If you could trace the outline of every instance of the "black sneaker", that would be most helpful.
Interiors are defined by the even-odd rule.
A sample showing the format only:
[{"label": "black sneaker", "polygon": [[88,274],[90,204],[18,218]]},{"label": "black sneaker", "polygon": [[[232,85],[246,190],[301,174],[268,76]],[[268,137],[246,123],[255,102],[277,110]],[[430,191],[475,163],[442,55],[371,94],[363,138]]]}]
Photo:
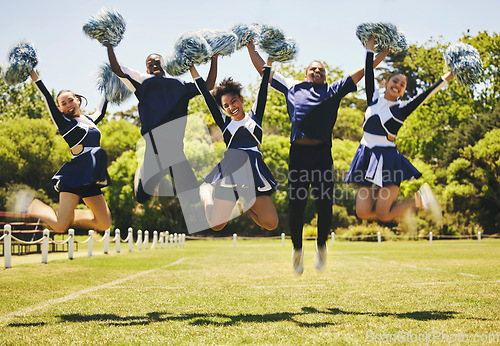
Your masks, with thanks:
[{"label": "black sneaker", "polygon": [[142,169],[138,168],[135,173],[134,182],[134,194],[135,198],[138,203],[143,204],[149,200],[150,200],[152,196],[148,194],[144,191],[142,183],[140,174]]}]

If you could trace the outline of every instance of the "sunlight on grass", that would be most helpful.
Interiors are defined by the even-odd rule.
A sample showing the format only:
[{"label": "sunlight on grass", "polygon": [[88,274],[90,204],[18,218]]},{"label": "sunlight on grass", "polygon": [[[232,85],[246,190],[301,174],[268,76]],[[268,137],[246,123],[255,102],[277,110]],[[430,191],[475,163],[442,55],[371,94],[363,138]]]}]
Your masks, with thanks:
[{"label": "sunlight on grass", "polygon": [[291,243],[281,246],[281,240],[240,240],[235,248],[232,240],[189,241],[181,248],[102,254],[98,247],[95,256],[53,261],[46,265],[34,264],[17,265],[0,273],[0,304],[1,344],[306,344],[364,344],[372,337],[385,334],[419,335],[436,331],[449,334],[499,334],[500,240],[484,240],[482,244],[470,241],[400,242],[369,243],[353,242],[337,242],[329,247],[327,269],[319,274],[314,268],[314,242],[305,242],[305,271],[301,277],[294,276],[291,266]]}]

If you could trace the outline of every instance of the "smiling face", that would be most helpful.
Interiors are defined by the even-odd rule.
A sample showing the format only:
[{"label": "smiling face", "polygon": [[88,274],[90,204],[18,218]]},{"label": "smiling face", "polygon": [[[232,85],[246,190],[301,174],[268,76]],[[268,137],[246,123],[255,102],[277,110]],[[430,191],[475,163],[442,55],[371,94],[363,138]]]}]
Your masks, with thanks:
[{"label": "smiling face", "polygon": [[385,85],[386,90],[385,91],[385,98],[390,101],[396,101],[398,98],[403,96],[405,92],[407,83],[407,79],[405,75],[401,74],[395,74],[389,78]]},{"label": "smiling face", "polygon": [[66,116],[71,117],[75,117],[80,116],[80,99],[76,97],[74,93],[70,91],[62,91],[57,97],[58,109]]},{"label": "smiling face", "polygon": [[245,114],[243,108],[243,100],[241,96],[236,94],[231,93],[227,93],[221,96],[221,105],[224,111],[236,121],[244,119]]},{"label": "smiling face", "polygon": [[323,64],[321,62],[317,61],[313,61],[308,67],[306,71],[305,78],[308,81],[314,84],[321,84],[325,83],[326,77],[325,68]]},{"label": "smiling face", "polygon": [[152,55],[148,56],[146,61],[147,73],[150,74],[157,76],[164,76],[165,72],[162,67],[162,58],[160,55],[156,54],[150,54]]}]

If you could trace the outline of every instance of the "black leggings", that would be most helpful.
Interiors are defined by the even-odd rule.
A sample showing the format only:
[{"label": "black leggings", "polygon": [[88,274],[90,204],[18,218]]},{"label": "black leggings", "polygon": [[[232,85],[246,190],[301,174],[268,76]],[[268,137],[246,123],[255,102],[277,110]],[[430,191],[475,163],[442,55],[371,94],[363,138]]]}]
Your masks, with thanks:
[{"label": "black leggings", "polygon": [[292,143],[290,148],[288,181],[289,191],[289,224],[293,246],[296,250],[302,248],[302,235],[304,220],[304,215],[310,187],[310,191],[315,201],[318,215],[317,226],[318,230],[317,245],[325,245],[332,226],[332,214],[334,179],[333,164],[330,146],[327,144],[309,145],[297,144]]}]

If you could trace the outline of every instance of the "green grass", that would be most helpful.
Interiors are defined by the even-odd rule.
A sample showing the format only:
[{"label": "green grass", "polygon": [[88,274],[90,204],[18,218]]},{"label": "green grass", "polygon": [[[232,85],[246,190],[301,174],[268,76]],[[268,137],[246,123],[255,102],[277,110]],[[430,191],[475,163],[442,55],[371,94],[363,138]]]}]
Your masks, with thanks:
[{"label": "green grass", "polygon": [[[231,240],[211,240],[189,241],[181,248],[127,252],[125,243],[120,254],[114,254],[114,244],[110,244],[110,255],[101,255],[100,245],[95,244],[96,254],[92,257],[78,257],[73,260],[49,260],[49,264],[30,264],[16,265],[14,257],[12,269],[0,270],[0,344],[10,345],[29,344],[176,344],[329,344],[365,344],[377,337],[379,341],[391,334],[399,336],[397,341],[410,344],[411,338],[427,336],[438,342],[458,336],[490,335],[491,344],[498,344],[500,336],[500,240],[484,239],[480,245],[475,241],[399,242],[372,243],[338,242],[329,246],[327,269],[318,274],[314,268],[314,242],[305,242],[305,271],[301,277],[294,276],[291,266],[291,246],[289,242],[283,247],[280,240],[239,240],[235,248]],[[86,252],[86,245],[80,244],[79,252]]]}]

